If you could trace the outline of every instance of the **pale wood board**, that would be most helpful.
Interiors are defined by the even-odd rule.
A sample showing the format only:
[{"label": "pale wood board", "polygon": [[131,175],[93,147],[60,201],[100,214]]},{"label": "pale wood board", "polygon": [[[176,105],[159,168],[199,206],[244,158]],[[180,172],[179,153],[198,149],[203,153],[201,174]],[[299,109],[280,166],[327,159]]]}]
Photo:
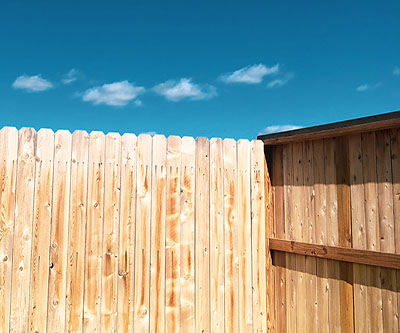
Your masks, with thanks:
[{"label": "pale wood board", "polygon": [[180,223],[179,219],[180,215],[180,193],[181,171],[181,138],[176,136],[169,136],[167,144],[167,197],[166,237],[165,246],[166,265],[165,276],[166,280],[165,291],[166,295],[165,306],[165,317],[166,323],[165,328],[167,332],[180,332],[180,305],[179,307],[180,294]]},{"label": "pale wood board", "polygon": [[237,213],[238,217],[239,253],[239,320],[241,332],[252,332],[253,324],[252,299],[252,254],[251,233],[252,229],[251,220],[251,199],[250,176],[250,142],[247,140],[239,140],[237,144],[238,178],[237,189],[238,207]]},{"label": "pale wood board", "polygon": [[225,139],[223,142],[223,153],[224,183],[223,189],[224,193],[224,227],[225,249],[225,330],[229,332],[237,332],[239,329],[239,293],[238,289],[239,283],[239,273],[238,268],[239,264],[238,241],[237,194],[237,168],[236,163],[237,159],[236,142],[232,139]]},{"label": "pale wood board", "polygon": [[100,331],[101,305],[101,273],[102,238],[104,199],[104,174],[105,152],[105,135],[101,132],[91,132],[89,136],[88,185],[87,219],[86,238],[85,269],[84,307],[83,330],[93,332]]},{"label": "pale wood board", "polygon": [[66,321],[66,330],[69,332],[77,332],[82,331],[83,307],[83,299],[85,282],[84,278],[85,258],[86,215],[87,211],[87,192],[88,170],[88,151],[89,135],[84,131],[75,131],[72,135],[71,168],[71,183],[69,225],[68,258],[67,277]]},{"label": "pale wood board", "polygon": [[147,134],[142,134],[138,136],[137,149],[137,191],[136,214],[135,261],[135,277],[134,300],[134,331],[149,332],[150,302],[149,296],[150,290],[150,232],[151,210],[152,162],[152,137]]},{"label": "pale wood board", "polygon": [[205,138],[200,137],[196,139],[196,187],[195,220],[195,280],[196,296],[195,301],[196,305],[195,312],[195,321],[196,327],[195,331],[198,333],[210,333],[210,315],[209,310],[210,306],[209,293],[209,266],[210,262],[209,251],[209,219],[210,215],[209,206],[209,193],[210,189],[209,168],[209,141]]},{"label": "pale wood board", "polygon": [[223,176],[223,141],[219,138],[212,138],[210,141],[210,305],[211,321],[210,328],[212,332],[224,332],[225,325],[224,318],[224,299],[225,286],[224,255],[225,251],[224,244],[224,205]]},{"label": "pale wood board", "polygon": [[49,259],[50,235],[52,217],[52,202],[53,170],[54,144],[54,133],[48,129],[41,129],[37,134],[36,160],[35,177],[34,214],[32,233],[32,258],[30,290],[29,319],[29,330],[35,332],[45,332],[47,321],[47,299],[48,293]]},{"label": "pale wood board", "polygon": [[117,296],[118,274],[118,254],[119,232],[120,202],[120,192],[121,180],[120,176],[121,150],[121,136],[117,133],[107,133],[105,140],[104,185],[104,213],[103,224],[102,247],[102,271],[101,304],[101,332],[112,332],[116,330],[117,326]]},{"label": "pale wood board", "polygon": [[164,331],[167,325],[166,318],[167,307],[166,298],[166,249],[166,227],[167,177],[167,141],[165,137],[161,135],[156,135],[153,137],[152,164],[151,198],[151,231],[150,242],[151,246],[150,271],[150,332]]},{"label": "pale wood board", "polygon": [[18,154],[16,202],[15,207],[15,222],[13,248],[12,283],[11,284],[11,304],[9,332],[24,332],[28,331],[29,319],[29,292],[31,261],[32,229],[33,218],[35,171],[35,159],[36,141],[37,135],[34,129],[30,128],[23,128],[19,131]]},{"label": "pale wood board", "polygon": [[137,148],[137,137],[133,134],[124,134],[121,139],[121,187],[120,210],[119,244],[118,265],[118,295],[117,303],[118,310],[117,332],[133,332],[133,303],[134,281],[135,239],[135,221],[136,199],[136,170]]},{"label": "pale wood board", "polygon": [[0,130],[0,197],[0,207],[1,211],[0,218],[0,332],[9,332],[10,305],[11,299],[11,284],[12,274],[13,252],[13,245],[15,206],[16,180],[17,162],[18,140],[18,132],[16,128],[9,127],[5,127]]},{"label": "pale wood board", "polygon": [[180,324],[181,331],[190,333],[195,330],[195,245],[195,227],[194,214],[195,196],[196,190],[195,186],[196,154],[195,152],[196,148],[195,140],[190,137],[183,137],[181,149],[182,154],[181,161],[181,173],[180,220],[180,286],[181,290],[180,297],[180,311],[181,319]]}]

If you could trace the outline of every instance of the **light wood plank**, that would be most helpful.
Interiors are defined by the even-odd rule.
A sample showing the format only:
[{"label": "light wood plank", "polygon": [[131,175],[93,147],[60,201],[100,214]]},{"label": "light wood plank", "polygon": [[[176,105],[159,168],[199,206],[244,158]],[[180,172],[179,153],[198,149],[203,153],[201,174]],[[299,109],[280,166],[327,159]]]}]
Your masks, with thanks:
[{"label": "light wood plank", "polygon": [[46,332],[47,314],[48,282],[49,272],[49,257],[50,237],[52,210],[53,163],[54,151],[54,133],[48,129],[41,129],[37,134],[35,181],[34,217],[33,224],[32,257],[30,292],[30,305],[29,330],[35,332]]},{"label": "light wood plank", "polygon": [[13,261],[13,244],[15,208],[16,180],[17,162],[18,140],[18,132],[16,128],[9,127],[5,127],[0,130],[0,197],[0,205],[1,209],[0,220],[0,332],[9,332],[11,292],[12,265]]},{"label": "light wood plank", "polygon": [[49,284],[48,307],[48,319],[47,328],[49,332],[61,332],[65,330],[66,292],[67,268],[68,230],[70,195],[71,148],[71,143],[72,137],[69,131],[59,131],[55,133],[54,169],[53,186],[53,206],[50,245],[50,261]]},{"label": "light wood plank", "polygon": [[238,178],[238,184],[237,197],[238,203],[237,207],[238,223],[239,247],[238,251],[239,255],[239,314],[240,332],[252,332],[253,324],[252,301],[252,260],[251,227],[251,199],[250,176],[250,142],[247,140],[239,140],[237,144]]},{"label": "light wood plank", "polygon": [[195,221],[195,286],[196,290],[195,293],[196,297],[195,320],[196,327],[195,331],[198,333],[206,333],[210,332],[210,315],[209,311],[210,307],[209,292],[209,266],[210,262],[209,253],[209,219],[210,215],[209,206],[209,193],[210,189],[209,168],[209,152],[210,154],[209,141],[205,138],[196,138],[196,188]]},{"label": "light wood plank", "polygon": [[194,213],[195,195],[196,191],[195,184],[195,173],[196,167],[195,163],[196,153],[196,149],[195,140],[190,137],[182,137],[181,183],[180,210],[180,250],[181,254],[180,271],[181,297],[180,301],[181,327],[181,331],[190,333],[195,330],[195,251],[194,245],[195,241],[194,231],[195,231]]},{"label": "light wood plank", "polygon": [[167,195],[166,190],[167,178],[167,141],[165,137],[160,135],[155,135],[153,138],[152,178],[151,226],[151,250],[150,291],[150,332],[163,332],[168,324],[165,320],[167,303],[166,302],[166,287],[165,283],[166,275],[166,240],[165,236],[166,228],[166,211]]},{"label": "light wood plank", "polygon": [[66,318],[66,328],[68,332],[78,332],[82,331],[83,317],[83,299],[85,282],[84,278],[85,258],[85,247],[86,225],[87,203],[88,161],[89,135],[84,131],[75,131],[72,135],[71,170],[70,210],[68,252],[67,283]]},{"label": "light wood plank", "polygon": [[117,133],[107,133],[105,141],[104,192],[104,213],[102,243],[102,277],[101,300],[101,332],[112,332],[116,330],[117,326],[117,295],[118,273],[118,240],[119,236],[120,192],[121,181],[120,177],[121,149],[121,136]]},{"label": "light wood plank", "polygon": [[239,282],[239,273],[238,268],[239,264],[238,239],[237,192],[237,161],[236,142],[232,139],[225,139],[223,143],[224,192],[224,226],[225,248],[225,329],[229,332],[237,332],[239,329],[239,294],[238,290]]},{"label": "light wood plank", "polygon": [[251,143],[251,191],[252,213],[252,245],[253,267],[253,306],[254,330],[261,332],[266,332],[267,328],[266,307],[266,274],[265,251],[266,247],[265,226],[264,169],[264,159],[263,142],[254,139]]},{"label": "light wood plank", "polygon": [[180,202],[181,148],[181,138],[176,136],[171,136],[168,138],[167,159],[167,201],[166,234],[166,248],[165,252],[166,258],[166,284],[165,288],[166,294],[166,310],[166,322],[165,326],[167,332],[180,332],[180,308],[179,304],[180,296],[180,224],[179,218],[180,212]]},{"label": "light wood plank", "polygon": [[134,134],[123,134],[121,141],[122,158],[121,165],[121,198],[119,240],[118,271],[118,332],[133,332],[133,302],[134,280],[135,238],[136,185],[137,138]]},{"label": "light wood plank", "polygon": [[150,231],[151,209],[152,150],[152,136],[145,134],[138,136],[137,165],[137,188],[136,219],[135,264],[135,277],[134,300],[134,330],[140,332],[149,332],[149,321],[150,301],[149,297],[150,287]]},{"label": "light wood plank", "polygon": [[102,244],[102,238],[104,199],[104,174],[105,152],[105,135],[101,132],[91,132],[89,136],[89,151],[88,174],[88,192],[86,240],[85,269],[84,309],[84,316],[83,320],[84,330],[92,332],[100,331],[101,305],[101,266]]},{"label": "light wood plank", "polygon": [[15,225],[14,232],[12,276],[11,295],[10,332],[27,332],[29,323],[29,292],[31,261],[32,230],[33,216],[35,172],[35,154],[37,134],[33,128],[22,128],[19,132],[18,155],[16,200],[15,213]]}]

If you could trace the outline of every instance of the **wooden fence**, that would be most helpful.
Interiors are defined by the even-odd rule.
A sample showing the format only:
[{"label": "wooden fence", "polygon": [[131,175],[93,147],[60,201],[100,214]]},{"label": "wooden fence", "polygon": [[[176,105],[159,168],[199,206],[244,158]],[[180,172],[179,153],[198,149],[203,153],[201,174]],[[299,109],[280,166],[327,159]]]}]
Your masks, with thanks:
[{"label": "wooden fence", "polygon": [[[269,246],[274,250],[272,273],[275,287],[267,290],[275,301],[273,325],[278,332],[399,332],[400,288],[400,271],[392,268],[400,268],[400,136],[399,115],[398,120],[390,120],[389,127],[398,124],[394,129],[370,130],[359,133],[321,138],[319,133],[314,137],[301,133],[305,140],[273,139],[267,149],[268,162],[273,190],[274,222]],[[366,126],[378,127],[379,123]],[[327,132],[332,131],[332,127],[327,127]]]},{"label": "wooden fence", "polygon": [[[0,332],[79,332],[83,330],[87,332],[146,332],[194,332],[265,332],[270,321],[267,293],[269,258],[266,248],[265,208],[269,214],[270,205],[265,206],[265,190],[269,189],[268,183],[264,184],[264,162],[263,143],[259,141],[185,138],[128,134],[75,132],[43,130],[3,128],[0,135]],[[383,187],[378,193],[388,195]],[[389,291],[381,297],[392,297]],[[298,265],[306,265],[301,257]],[[298,260],[291,258],[293,266]]]}]

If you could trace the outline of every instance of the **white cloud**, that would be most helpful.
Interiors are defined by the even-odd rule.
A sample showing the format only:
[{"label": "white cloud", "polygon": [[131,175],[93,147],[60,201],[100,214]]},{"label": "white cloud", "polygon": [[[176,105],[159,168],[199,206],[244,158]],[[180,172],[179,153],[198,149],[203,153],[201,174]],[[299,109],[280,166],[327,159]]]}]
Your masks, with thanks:
[{"label": "white cloud", "polygon": [[62,83],[65,84],[69,84],[77,80],[80,74],[81,73],[77,70],[73,68],[69,72],[65,74],[63,80],[62,78]]},{"label": "white cloud", "polygon": [[381,86],[381,83],[377,83],[373,85],[367,84],[363,84],[357,87],[356,90],[358,92],[364,92],[370,90],[375,89]]},{"label": "white cloud", "polygon": [[302,126],[292,125],[271,125],[273,126],[269,126],[261,130],[258,134],[259,135],[269,134],[274,133],[289,131],[302,128]]},{"label": "white cloud", "polygon": [[220,80],[226,83],[238,83],[257,84],[262,82],[264,76],[279,73],[279,63],[272,67],[268,67],[261,63],[259,64],[255,64],[251,66],[247,66],[233,72],[224,74],[220,76]]},{"label": "white cloud", "polygon": [[295,76],[294,75],[293,73],[287,73],[281,77],[278,78],[269,82],[267,86],[270,88],[283,86],[284,85]]},{"label": "white cloud", "polygon": [[172,80],[167,81],[163,83],[157,85],[152,89],[158,94],[163,96],[167,99],[174,102],[179,101],[183,99],[197,100],[201,100],[210,98],[216,95],[216,87],[209,85],[200,85],[192,83],[191,79],[183,78],[178,81]]},{"label": "white cloud", "polygon": [[393,75],[398,76],[400,76],[400,67],[396,66],[395,67],[393,70]]},{"label": "white cloud", "polygon": [[13,88],[18,89],[24,89],[30,92],[38,92],[47,90],[53,87],[53,84],[49,81],[45,79],[41,78],[40,74],[38,75],[31,76],[23,75],[18,77],[13,84]]},{"label": "white cloud", "polygon": [[82,97],[83,101],[92,102],[95,104],[104,104],[112,106],[122,106],[126,105],[133,100],[140,94],[142,94],[145,90],[143,87],[137,86],[125,80],[125,81],[110,83],[112,84],[105,84],[101,86],[97,86],[89,89],[85,91]]},{"label": "white cloud", "polygon": [[139,106],[143,106],[141,105],[143,104],[141,100],[136,99],[134,102],[135,105],[139,107]]}]

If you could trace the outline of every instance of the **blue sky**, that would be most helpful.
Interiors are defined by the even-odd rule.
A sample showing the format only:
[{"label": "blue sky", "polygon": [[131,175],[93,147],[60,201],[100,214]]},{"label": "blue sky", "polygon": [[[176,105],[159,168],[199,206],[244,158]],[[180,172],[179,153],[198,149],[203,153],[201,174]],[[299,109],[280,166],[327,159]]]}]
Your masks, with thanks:
[{"label": "blue sky", "polygon": [[265,128],[270,131],[288,128],[283,126],[309,126],[393,111],[400,109],[400,1],[338,1],[332,2],[310,1],[118,1],[14,1],[1,1],[0,8],[0,109],[2,126],[30,127],[74,130],[78,129],[136,133],[153,132],[165,134],[215,137],[254,138]]}]

